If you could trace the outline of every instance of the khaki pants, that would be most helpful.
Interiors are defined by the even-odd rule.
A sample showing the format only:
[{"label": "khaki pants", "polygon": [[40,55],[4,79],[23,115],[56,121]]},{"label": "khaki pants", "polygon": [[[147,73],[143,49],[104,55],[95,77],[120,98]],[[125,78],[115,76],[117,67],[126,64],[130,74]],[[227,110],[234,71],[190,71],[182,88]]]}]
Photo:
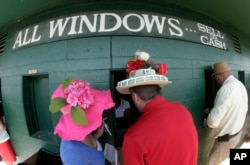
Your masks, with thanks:
[{"label": "khaki pants", "polygon": [[236,136],[232,138],[228,141],[224,142],[218,142],[216,138],[215,141],[211,151],[209,155],[207,165],[220,165],[223,161],[229,157],[230,149],[232,149],[236,148],[237,144],[239,143],[241,135],[241,132],[236,135]]}]

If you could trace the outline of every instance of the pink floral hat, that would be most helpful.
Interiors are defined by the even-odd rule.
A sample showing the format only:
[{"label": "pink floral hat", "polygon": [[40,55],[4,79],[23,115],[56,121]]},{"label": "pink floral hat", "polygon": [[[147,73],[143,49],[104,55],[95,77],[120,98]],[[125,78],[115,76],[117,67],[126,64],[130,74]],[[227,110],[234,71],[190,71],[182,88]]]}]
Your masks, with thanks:
[{"label": "pink floral hat", "polygon": [[68,78],[64,80],[63,84],[60,84],[57,88],[53,93],[51,97],[51,100],[49,108],[50,112],[55,113],[61,110],[62,114],[60,118],[58,123],[55,128],[54,133],[58,135],[61,139],[66,140],[75,140],[80,141],[84,139],[88,134],[95,130],[101,125],[102,121],[102,115],[103,111],[112,108],[115,104],[112,99],[111,95],[110,90],[104,90],[100,91],[92,88],[89,83],[84,81],[72,78]]}]

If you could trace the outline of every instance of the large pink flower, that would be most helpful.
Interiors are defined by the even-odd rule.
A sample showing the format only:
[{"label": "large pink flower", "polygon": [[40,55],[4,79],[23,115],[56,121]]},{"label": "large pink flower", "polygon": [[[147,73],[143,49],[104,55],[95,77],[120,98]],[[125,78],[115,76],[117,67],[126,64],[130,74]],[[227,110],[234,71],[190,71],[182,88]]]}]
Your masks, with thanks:
[{"label": "large pink flower", "polygon": [[72,80],[69,86],[64,90],[67,95],[67,103],[74,107],[76,106],[80,106],[81,108],[86,109],[92,104],[93,104],[94,100],[93,95],[91,91],[90,85],[88,82],[84,82],[80,80]]},{"label": "large pink flower", "polygon": [[68,103],[72,106],[77,106],[78,101],[77,97],[70,93],[69,95],[68,93],[67,99],[67,103]]}]

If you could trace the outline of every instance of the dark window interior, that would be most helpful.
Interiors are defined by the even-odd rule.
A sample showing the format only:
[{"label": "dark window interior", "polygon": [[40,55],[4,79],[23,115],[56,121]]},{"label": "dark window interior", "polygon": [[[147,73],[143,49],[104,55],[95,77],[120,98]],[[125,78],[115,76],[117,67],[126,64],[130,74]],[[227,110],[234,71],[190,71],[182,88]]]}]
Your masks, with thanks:
[{"label": "dark window interior", "polygon": [[[115,88],[118,82],[127,78],[127,74],[126,74],[125,70],[121,70],[123,71],[113,71],[112,74],[113,88],[113,92],[114,100],[116,104],[115,113],[115,146],[119,148],[120,147],[122,146],[123,139],[124,135],[129,127],[137,120],[140,115],[140,112],[139,112],[134,104],[130,94],[126,95],[120,94]],[[130,105],[130,108],[126,109],[123,114],[119,113],[121,115],[117,116],[117,110],[120,104],[120,100],[122,99],[128,101]]]},{"label": "dark window interior", "polygon": [[[214,104],[214,100],[216,96],[217,91],[219,90],[220,86],[218,85],[217,84],[214,78],[212,77],[211,76],[213,72],[214,71],[209,69],[204,71],[205,79],[205,99],[204,112],[203,119],[205,119],[209,116],[208,115]],[[203,123],[203,126],[206,127],[206,123]]]},{"label": "dark window interior", "polygon": [[205,107],[211,109],[213,106],[215,97],[217,92],[219,88],[219,84],[218,86],[214,78],[212,77],[211,76],[213,72],[213,70],[205,70]]},{"label": "dark window interior", "polygon": [[238,73],[238,78],[245,86],[245,71],[243,70],[239,70]]},{"label": "dark window interior", "polygon": [[47,141],[53,141],[55,140],[55,136],[53,134],[52,116],[49,110],[49,103],[50,99],[49,92],[49,79],[47,74],[42,74],[44,75],[35,75],[29,76],[31,75],[25,76],[23,78],[23,96],[25,112],[26,120],[28,126],[29,132],[32,137]]}]

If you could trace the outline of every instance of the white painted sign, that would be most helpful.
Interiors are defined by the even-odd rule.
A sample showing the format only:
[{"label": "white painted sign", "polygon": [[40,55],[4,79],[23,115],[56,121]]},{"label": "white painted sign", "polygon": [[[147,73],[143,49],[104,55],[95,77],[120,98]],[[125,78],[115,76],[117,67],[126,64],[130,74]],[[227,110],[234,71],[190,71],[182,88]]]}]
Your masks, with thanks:
[{"label": "white painted sign", "polygon": [[104,12],[95,13],[93,12],[83,13],[51,19],[25,28],[16,32],[12,49],[16,50],[23,47],[41,43],[73,38],[94,36],[111,35],[125,35],[148,36],[155,37],[170,38],[191,41],[227,50],[226,39],[226,35],[220,31],[204,24],[184,19],[171,16],[151,13],[117,11],[112,13]]}]

